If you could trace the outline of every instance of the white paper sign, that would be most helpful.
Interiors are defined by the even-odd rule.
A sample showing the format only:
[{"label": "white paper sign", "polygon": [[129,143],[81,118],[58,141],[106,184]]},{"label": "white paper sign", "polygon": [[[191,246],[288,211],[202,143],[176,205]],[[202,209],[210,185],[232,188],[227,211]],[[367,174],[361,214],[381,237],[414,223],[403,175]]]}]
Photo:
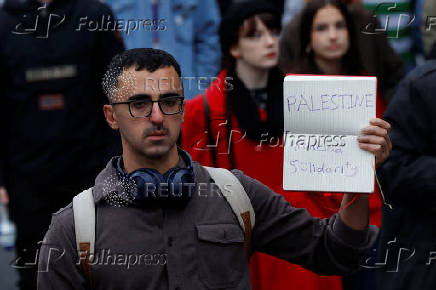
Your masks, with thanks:
[{"label": "white paper sign", "polygon": [[368,77],[289,75],[284,79],[284,151],[283,186],[284,190],[309,191],[347,192],[373,193],[374,187],[374,157],[371,153],[361,150],[358,146],[357,138],[362,128],[368,126],[370,119],[376,115],[376,77]]}]

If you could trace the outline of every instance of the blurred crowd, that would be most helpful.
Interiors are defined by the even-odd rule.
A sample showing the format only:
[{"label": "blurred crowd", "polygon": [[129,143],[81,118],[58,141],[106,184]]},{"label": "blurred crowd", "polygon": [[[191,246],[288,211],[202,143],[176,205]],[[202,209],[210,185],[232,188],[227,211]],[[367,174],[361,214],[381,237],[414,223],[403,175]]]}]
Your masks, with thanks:
[{"label": "blurred crowd", "polygon": [[284,197],[295,207],[307,208],[312,215],[322,218],[330,217],[340,207],[342,195],[337,193],[289,192],[282,189],[283,146],[257,146],[263,138],[280,141],[283,136],[283,79],[286,74],[306,74],[376,76],[378,80],[377,115],[391,122],[392,155],[377,171],[386,200],[382,199],[379,186],[370,197],[371,223],[382,227],[378,243],[370,252],[360,271],[351,277],[319,276],[300,267],[264,254],[255,254],[249,263],[254,290],[285,289],[312,290],[377,289],[436,289],[436,253],[436,157],[436,99],[432,94],[436,89],[436,47],[436,2],[432,0],[287,0],[277,1],[243,0],[225,1],[203,0],[21,0],[0,0],[0,202],[8,206],[11,220],[16,224],[15,250],[20,289],[36,289],[36,267],[33,263],[53,213],[70,202],[73,196],[92,185],[96,175],[104,166],[110,157],[121,153],[119,138],[105,123],[102,108],[107,102],[101,84],[103,74],[112,57],[126,49],[144,47],[160,48],[171,53],[181,65],[186,103],[185,118],[179,145],[203,165],[242,170],[246,174],[259,180]]}]

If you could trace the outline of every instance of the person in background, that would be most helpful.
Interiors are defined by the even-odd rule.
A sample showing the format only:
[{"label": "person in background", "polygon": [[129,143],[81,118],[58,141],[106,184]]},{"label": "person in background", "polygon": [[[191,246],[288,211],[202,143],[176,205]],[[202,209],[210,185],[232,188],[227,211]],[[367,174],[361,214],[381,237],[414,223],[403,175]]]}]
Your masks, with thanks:
[{"label": "person in background", "polygon": [[[309,74],[348,75],[360,75],[363,71],[363,67],[359,55],[357,45],[357,37],[351,16],[343,2],[339,0],[311,0],[305,7],[301,14],[298,24],[298,44],[296,64],[290,72],[294,73]],[[284,35],[284,37],[294,37],[291,35]]]},{"label": "person in background", "polygon": [[[354,30],[353,34],[357,42],[358,52],[360,60],[361,69],[369,75],[377,76],[378,80],[378,86],[384,101],[388,105],[397,85],[404,76],[403,62],[398,54],[393,50],[388,41],[386,33],[373,33],[375,29],[380,27],[376,18],[372,17],[371,13],[364,9],[359,0],[347,0],[345,2],[354,25]],[[282,71],[286,73],[294,72],[296,63],[300,56],[298,47],[301,46],[299,42],[301,38],[299,35],[300,32],[301,12],[295,19],[287,24],[283,30],[280,42],[279,65]]]},{"label": "person in background", "polygon": [[[357,39],[359,35],[355,33],[355,28],[352,16],[348,9],[341,0],[313,0],[306,5],[300,16],[297,28],[298,41],[294,42],[298,45],[295,50],[296,57],[286,71],[290,73],[309,74],[344,75],[369,75],[364,66],[360,56]],[[377,115],[382,116],[386,107],[386,102],[378,92],[377,103]],[[296,35],[287,35],[285,30],[282,41],[285,42]]]},{"label": "person in background", "polygon": [[[357,43],[357,35],[352,16],[344,2],[340,0],[311,0],[302,12],[300,16],[297,28],[299,39],[295,42],[298,43],[295,63],[291,69],[290,73],[332,75],[368,75],[361,61]],[[371,289],[375,284],[375,277],[371,271],[362,271],[358,275],[351,277],[344,277],[343,284],[345,289]],[[371,211],[371,222],[381,226],[381,202],[379,189],[376,186],[374,194],[370,195]],[[378,90],[376,109],[378,117],[382,116],[386,108],[386,104],[380,92]],[[337,195],[324,194],[324,198],[320,200],[320,204],[324,204],[327,199],[340,203]],[[283,34],[283,39],[288,39],[296,36],[292,35]],[[328,209],[324,209],[322,214],[328,214]]]},{"label": "person in background", "polygon": [[17,257],[11,266],[19,269],[19,288],[25,290],[36,289],[36,260],[40,244],[49,226],[51,214],[67,204],[78,191],[90,186],[94,178],[110,157],[121,149],[117,136],[107,128],[101,113],[102,107],[106,100],[98,83],[113,55],[124,50],[122,39],[113,31],[90,31],[84,25],[86,21],[98,22],[102,17],[113,17],[110,7],[95,0],[37,1],[33,0],[23,1],[6,0],[0,10],[0,131],[2,135],[0,146],[0,200],[5,203],[9,202],[10,216],[16,225],[17,233],[15,248]]},{"label": "person in background", "polygon": [[[328,216],[340,207],[340,198],[319,198],[320,193],[304,193],[284,191],[282,187],[283,155],[283,75],[278,68],[278,37],[280,29],[279,13],[270,5],[262,1],[250,1],[231,5],[224,16],[220,28],[220,34],[222,53],[224,57],[223,68],[216,81],[201,95],[187,102],[184,122],[182,129],[181,146],[191,154],[194,159],[205,165],[238,169],[262,182],[287,199],[294,206],[307,208],[312,215],[320,217]],[[253,289],[314,289],[341,289],[342,285],[340,277],[323,277],[273,257],[263,254],[255,254],[251,260],[251,276]],[[372,200],[371,205],[371,221],[379,224],[379,220],[373,216],[378,214],[379,204],[375,206]]]},{"label": "person in background", "polygon": [[377,261],[385,264],[383,268],[377,271],[377,289],[420,289],[425,290],[436,289],[436,251],[436,169],[436,99],[434,93],[436,89],[436,61],[432,60],[412,71],[401,83],[394,97],[385,114],[384,118],[393,125],[390,134],[393,146],[392,153],[384,164],[377,170],[388,202],[392,208],[384,206],[383,211],[383,224],[380,234],[380,245],[377,251]]},{"label": "person in background", "polygon": [[218,6],[215,0],[148,0],[144,1],[128,0],[105,0],[110,5],[114,11],[116,17],[122,24],[124,40],[128,49],[135,48],[149,47],[165,49],[175,56],[177,60],[181,63],[183,83],[185,90],[185,95],[188,99],[204,91],[218,71],[220,64],[220,50],[217,29],[220,22],[220,14]]}]

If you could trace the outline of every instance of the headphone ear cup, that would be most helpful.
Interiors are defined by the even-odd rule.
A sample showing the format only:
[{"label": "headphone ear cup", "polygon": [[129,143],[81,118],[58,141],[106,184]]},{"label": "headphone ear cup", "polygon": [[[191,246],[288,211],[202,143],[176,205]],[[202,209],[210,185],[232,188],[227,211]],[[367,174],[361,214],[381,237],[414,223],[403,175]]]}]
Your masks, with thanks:
[{"label": "headphone ear cup", "polygon": [[[129,192],[133,199],[140,202],[147,200],[147,202],[162,202],[170,204],[177,204],[181,201],[188,201],[191,197],[192,184],[194,184],[194,175],[192,163],[192,159],[189,154],[182,150],[179,150],[179,153],[187,164],[187,168],[172,168],[163,175],[158,172],[157,170],[149,168],[140,168],[129,174],[123,174],[135,184],[135,189]],[[122,173],[120,158],[117,165],[118,171]]]},{"label": "headphone ear cup", "polygon": [[190,197],[189,192],[190,188],[189,184],[192,184],[194,181],[192,170],[187,168],[181,168],[177,170],[172,170],[168,175],[166,179],[170,187],[169,189],[172,196],[178,198],[185,199]]},{"label": "headphone ear cup", "polygon": [[133,198],[136,200],[143,200],[150,197],[155,197],[158,189],[161,183],[165,183],[163,176],[157,171],[153,169],[138,169],[129,176],[130,179],[134,181],[136,186],[136,191],[133,193],[132,191]]},{"label": "headphone ear cup", "polygon": [[180,169],[176,170],[174,169],[169,170],[164,176],[165,180],[168,184],[169,195],[172,197],[177,198],[179,198],[181,193],[181,190],[179,190],[180,185],[176,180],[176,176],[177,176]]}]

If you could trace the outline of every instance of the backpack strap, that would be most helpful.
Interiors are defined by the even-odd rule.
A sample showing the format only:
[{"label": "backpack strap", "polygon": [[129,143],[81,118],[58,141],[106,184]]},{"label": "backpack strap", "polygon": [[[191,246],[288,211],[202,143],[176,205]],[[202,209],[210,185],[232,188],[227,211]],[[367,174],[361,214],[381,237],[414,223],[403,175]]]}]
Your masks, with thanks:
[{"label": "backpack strap", "polygon": [[90,260],[90,256],[94,256],[95,238],[95,207],[92,188],[85,190],[73,198],[73,210],[75,230],[77,250],[81,265],[85,275],[92,286],[92,274]]},{"label": "backpack strap", "polygon": [[245,238],[245,247],[247,258],[250,256],[251,240],[252,229],[255,224],[255,213],[250,200],[244,188],[236,176],[229,170],[222,168],[215,168],[203,166],[208,172],[219,188],[237,217],[238,221],[244,232]]}]

